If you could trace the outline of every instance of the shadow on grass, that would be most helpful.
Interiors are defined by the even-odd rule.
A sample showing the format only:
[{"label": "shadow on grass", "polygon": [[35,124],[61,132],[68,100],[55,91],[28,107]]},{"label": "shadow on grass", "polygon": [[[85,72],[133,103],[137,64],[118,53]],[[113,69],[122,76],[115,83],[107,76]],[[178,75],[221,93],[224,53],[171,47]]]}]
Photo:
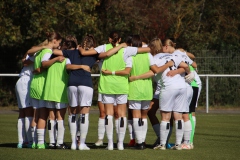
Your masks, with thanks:
[{"label": "shadow on grass", "polygon": [[1,145],[0,143],[0,148],[4,147],[5,148],[17,148],[17,143],[2,143]]},{"label": "shadow on grass", "polygon": [[[103,145],[101,146],[96,146],[95,143],[86,143],[87,146],[91,148],[89,149],[106,149],[107,145],[108,145],[107,143],[103,143]],[[17,143],[2,143],[1,145],[0,143],[0,148],[17,148]],[[135,147],[129,147],[127,143],[124,143],[124,148],[127,149],[135,149]],[[65,142],[64,144],[66,145],[68,149],[71,149],[71,142]],[[146,146],[145,144],[146,148],[152,149],[153,147],[152,145],[146,144]],[[117,149],[117,143],[114,143],[114,149]],[[25,148],[27,147],[22,147]]]}]

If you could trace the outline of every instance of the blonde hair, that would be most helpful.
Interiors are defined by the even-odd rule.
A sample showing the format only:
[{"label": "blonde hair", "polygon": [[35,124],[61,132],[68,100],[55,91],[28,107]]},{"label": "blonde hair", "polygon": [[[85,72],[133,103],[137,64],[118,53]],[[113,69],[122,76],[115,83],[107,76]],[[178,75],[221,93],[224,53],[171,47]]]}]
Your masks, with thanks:
[{"label": "blonde hair", "polygon": [[174,48],[176,47],[176,43],[175,43],[170,39],[166,39],[165,41],[164,39],[163,46],[170,46]]},{"label": "blonde hair", "polygon": [[158,54],[158,53],[162,52],[163,46],[161,40],[159,38],[155,38],[153,39],[149,42],[148,48],[149,47],[151,50],[151,54],[154,55]]}]

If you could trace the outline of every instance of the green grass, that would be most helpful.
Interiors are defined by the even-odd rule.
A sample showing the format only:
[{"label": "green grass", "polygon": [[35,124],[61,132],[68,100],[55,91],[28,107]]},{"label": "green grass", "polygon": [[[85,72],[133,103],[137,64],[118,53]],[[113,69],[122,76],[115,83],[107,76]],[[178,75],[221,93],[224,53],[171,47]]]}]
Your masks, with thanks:
[{"label": "green grass", "polygon": [[[116,150],[112,151],[105,150],[106,145],[100,148],[93,147],[93,143],[97,140],[97,127],[98,115],[96,111],[90,115],[90,125],[87,140],[88,145],[91,149],[90,151],[54,150],[18,149],[16,148],[17,142],[17,113],[0,114],[0,159],[16,159],[20,160],[25,159],[33,159],[42,160],[53,159],[60,160],[62,159],[67,160],[82,159],[80,160],[95,159],[102,160],[121,159],[125,159],[130,160],[134,159],[138,160],[159,159],[195,159],[202,159],[206,160],[211,159],[221,160],[231,159],[231,160],[239,158],[240,154],[239,148],[240,136],[239,114],[211,114],[199,113],[197,116],[197,125],[194,143],[195,148],[192,150],[181,150],[183,151],[169,150],[164,151],[158,150],[154,150],[150,148],[151,144],[155,141],[155,135],[149,123],[149,127],[146,141],[148,149],[142,150],[136,150],[125,147],[125,150],[121,151]],[[70,145],[71,140],[70,139],[69,129],[67,125],[67,117],[66,115],[65,124],[65,142]],[[125,138],[125,146],[129,140],[128,129]],[[174,142],[175,133],[173,133],[170,141]],[[48,133],[46,139],[48,143]],[[116,143],[116,134],[114,138]],[[107,142],[105,135],[105,142]]]}]

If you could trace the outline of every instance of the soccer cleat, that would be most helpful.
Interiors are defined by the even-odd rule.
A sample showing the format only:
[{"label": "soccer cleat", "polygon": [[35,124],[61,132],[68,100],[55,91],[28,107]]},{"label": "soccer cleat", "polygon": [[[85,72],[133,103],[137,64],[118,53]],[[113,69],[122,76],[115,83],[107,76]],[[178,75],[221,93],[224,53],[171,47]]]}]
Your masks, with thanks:
[{"label": "soccer cleat", "polygon": [[182,150],[182,148],[180,144],[175,144],[175,146],[171,147],[171,149],[176,150]]},{"label": "soccer cleat", "polygon": [[118,143],[117,146],[118,150],[124,150],[124,148],[123,143]]},{"label": "soccer cleat", "polygon": [[37,149],[37,147],[36,143],[33,143],[31,147],[33,149]]},{"label": "soccer cleat", "polygon": [[183,144],[181,145],[182,149],[188,150],[192,149],[190,144]]},{"label": "soccer cleat", "polygon": [[23,144],[19,143],[17,144],[17,148],[21,149],[22,147],[23,149]]},{"label": "soccer cleat", "polygon": [[56,147],[55,143],[50,143],[48,146],[49,149],[56,149]]},{"label": "soccer cleat", "polygon": [[135,147],[135,148],[141,150],[146,149],[145,144],[144,142],[139,144],[137,143]]},{"label": "soccer cleat", "polygon": [[109,150],[113,150],[114,149],[113,144],[114,143],[110,144],[108,142],[108,145],[106,149]]},{"label": "soccer cleat", "polygon": [[168,143],[167,145],[166,143],[166,148],[169,149],[170,149],[174,146],[176,145],[172,143]]},{"label": "soccer cleat", "polygon": [[22,144],[22,148],[28,148],[28,144],[30,143],[27,142],[25,142]]},{"label": "soccer cleat", "polygon": [[152,149],[156,150],[166,150],[166,148],[164,144],[159,144],[161,145],[158,145]]},{"label": "soccer cleat", "polygon": [[194,149],[194,147],[193,143],[190,143],[191,150],[192,149]]},{"label": "soccer cleat", "polygon": [[45,149],[48,149],[49,147],[49,146],[45,141],[44,143]]},{"label": "soccer cleat", "polygon": [[45,149],[45,147],[46,149],[45,144],[37,144],[37,149]]},{"label": "soccer cleat", "polygon": [[135,139],[131,139],[129,143],[128,142],[128,147],[134,147],[136,144]]},{"label": "soccer cleat", "polygon": [[159,145],[160,145],[160,137],[158,137],[153,145],[153,147],[155,147]]},{"label": "soccer cleat", "polygon": [[68,147],[64,144],[57,144],[56,147],[56,149],[68,149]]},{"label": "soccer cleat", "polygon": [[103,146],[103,140],[99,139],[95,144],[95,146]]},{"label": "soccer cleat", "polygon": [[85,144],[82,145],[81,143],[79,146],[79,150],[90,150],[90,148]]}]

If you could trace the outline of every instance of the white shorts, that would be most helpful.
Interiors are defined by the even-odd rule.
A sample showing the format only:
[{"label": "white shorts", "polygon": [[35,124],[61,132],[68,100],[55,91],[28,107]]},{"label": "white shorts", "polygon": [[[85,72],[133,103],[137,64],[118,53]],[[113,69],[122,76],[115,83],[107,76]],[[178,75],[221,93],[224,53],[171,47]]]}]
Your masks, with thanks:
[{"label": "white shorts", "polygon": [[16,84],[15,89],[17,100],[18,106],[20,109],[30,107],[32,106],[32,98],[30,96],[30,91],[31,77],[29,76],[21,76],[18,80]]},{"label": "white shorts", "polygon": [[184,112],[184,110],[187,105],[186,96],[187,98],[187,89],[185,88],[181,88],[183,89],[173,89],[161,90],[160,94],[159,99],[160,110],[168,112],[174,111],[177,112]]},{"label": "white shorts", "polygon": [[79,106],[82,107],[89,106],[89,108],[92,104],[93,92],[93,88],[85,86],[69,86],[68,89],[68,96],[69,104],[71,107],[75,107]]},{"label": "white shorts", "polygon": [[128,95],[126,94],[102,94],[102,103],[107,104],[115,104],[113,103],[120,104],[125,104],[127,103],[127,99]]},{"label": "white shorts", "polygon": [[46,107],[46,102],[47,101],[43,100],[32,98],[32,100],[33,108],[36,109],[42,108]]},{"label": "white shorts", "polygon": [[67,108],[68,104],[69,103],[62,103],[51,101],[46,101],[46,108],[57,109],[62,109]]},{"label": "white shorts", "polygon": [[186,96],[187,100],[187,104],[184,111],[182,111],[188,113],[189,111],[190,104],[192,99],[193,94],[193,90],[191,85],[187,84],[186,83],[187,87],[187,98]]},{"label": "white shorts", "polygon": [[147,110],[149,108],[150,104],[151,101],[146,100],[140,101],[133,100],[129,100],[129,109],[138,110]]},{"label": "white shorts", "polygon": [[[98,93],[98,101],[102,102],[102,98],[103,100],[102,95],[101,93]],[[114,106],[116,106],[117,105],[115,100],[114,102]]]}]

